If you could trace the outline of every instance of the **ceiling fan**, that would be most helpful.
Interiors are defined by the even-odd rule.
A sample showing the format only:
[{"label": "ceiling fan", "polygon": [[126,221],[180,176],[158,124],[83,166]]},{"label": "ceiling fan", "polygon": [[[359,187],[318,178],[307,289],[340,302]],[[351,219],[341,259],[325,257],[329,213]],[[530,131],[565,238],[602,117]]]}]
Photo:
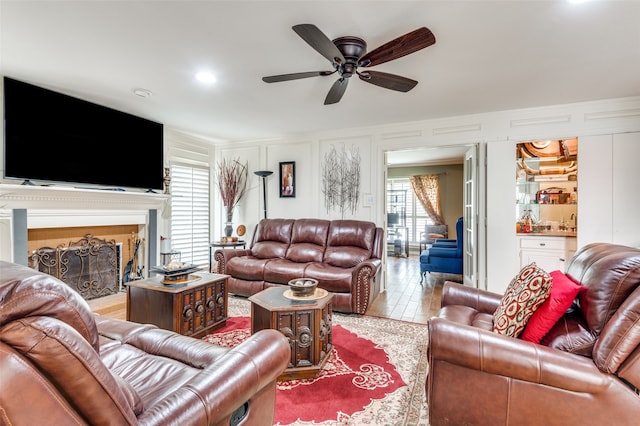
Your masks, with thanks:
[{"label": "ceiling fan", "polygon": [[337,72],[339,77],[332,86],[324,100],[325,105],[336,103],[340,101],[346,89],[350,77],[357,75],[361,80],[384,88],[402,92],[407,92],[417,85],[417,81],[404,77],[392,74],[370,70],[359,71],[358,68],[372,67],[410,54],[434,44],[436,38],[428,28],[422,27],[392,40],[366,54],[367,43],[360,38],[352,36],[341,37],[331,40],[313,24],[301,24],[291,27],[295,32],[313,48],[330,61],[334,69],[333,71],[320,71],[295,73],[262,77],[263,81],[269,83],[293,80],[319,76],[328,76]]}]

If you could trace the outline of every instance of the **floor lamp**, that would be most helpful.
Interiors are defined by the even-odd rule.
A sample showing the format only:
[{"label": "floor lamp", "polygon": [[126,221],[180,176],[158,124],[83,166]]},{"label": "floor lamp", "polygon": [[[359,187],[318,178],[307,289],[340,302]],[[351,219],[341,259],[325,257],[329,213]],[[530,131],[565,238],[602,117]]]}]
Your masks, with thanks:
[{"label": "floor lamp", "polygon": [[255,171],[254,174],[255,174],[261,178],[262,178],[263,184],[263,197],[264,215],[265,220],[267,217],[266,193],[266,177],[274,173],[271,171]]}]

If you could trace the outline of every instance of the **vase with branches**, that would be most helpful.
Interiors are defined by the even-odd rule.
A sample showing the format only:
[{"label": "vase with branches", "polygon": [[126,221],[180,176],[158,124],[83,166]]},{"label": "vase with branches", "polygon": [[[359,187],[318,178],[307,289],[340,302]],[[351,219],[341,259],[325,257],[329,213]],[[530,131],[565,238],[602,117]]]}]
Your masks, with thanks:
[{"label": "vase with branches", "polygon": [[227,226],[225,228],[225,235],[230,237],[233,230],[231,225],[234,210],[245,194],[247,190],[248,167],[248,163],[242,163],[237,159],[230,160],[222,159],[217,165],[217,183],[225,209]]}]

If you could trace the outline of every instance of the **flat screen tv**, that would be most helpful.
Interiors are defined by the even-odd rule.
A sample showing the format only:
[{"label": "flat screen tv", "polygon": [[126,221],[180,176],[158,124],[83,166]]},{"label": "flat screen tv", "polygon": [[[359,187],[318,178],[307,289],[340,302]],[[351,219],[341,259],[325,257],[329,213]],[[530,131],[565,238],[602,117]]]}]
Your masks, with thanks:
[{"label": "flat screen tv", "polygon": [[97,188],[121,189],[132,188],[148,190],[163,190],[163,124],[4,76],[4,179],[21,179],[26,182],[61,183],[80,185],[87,184]]}]

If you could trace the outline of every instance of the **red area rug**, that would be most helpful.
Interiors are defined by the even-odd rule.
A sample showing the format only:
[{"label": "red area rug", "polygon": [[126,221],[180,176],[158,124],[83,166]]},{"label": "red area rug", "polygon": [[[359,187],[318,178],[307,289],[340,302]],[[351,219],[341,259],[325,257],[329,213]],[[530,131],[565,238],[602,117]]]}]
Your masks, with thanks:
[{"label": "red area rug", "polygon": [[[426,325],[370,317],[352,316],[333,313],[332,341],[334,348],[322,371],[316,378],[278,382],[276,400],[275,425],[427,425],[424,391],[426,369]],[[244,300],[230,300],[230,313],[234,315],[234,310],[241,315],[229,318],[225,327],[202,339],[232,348],[248,337],[250,332],[249,304]]]}]

